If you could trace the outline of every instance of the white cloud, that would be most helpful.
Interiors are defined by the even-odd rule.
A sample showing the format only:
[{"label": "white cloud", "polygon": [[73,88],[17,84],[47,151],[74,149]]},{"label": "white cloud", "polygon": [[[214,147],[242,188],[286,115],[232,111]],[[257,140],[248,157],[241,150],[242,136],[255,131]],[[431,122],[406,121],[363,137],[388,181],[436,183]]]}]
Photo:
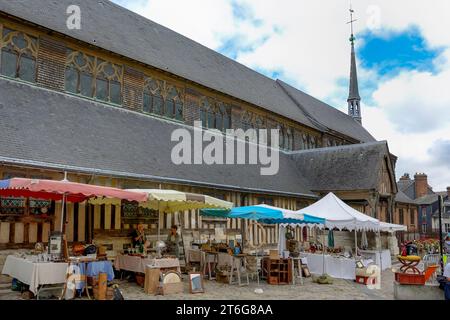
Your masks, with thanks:
[{"label": "white cloud", "polygon": [[[134,4],[130,1],[130,8],[139,13],[213,49],[219,49],[228,38],[239,36],[246,44],[256,42],[267,36],[267,40],[250,51],[237,52],[237,60],[253,68],[282,71],[283,76],[310,94],[333,103],[336,108],[346,111],[346,93],[344,87],[337,85],[338,81],[348,78],[350,61],[349,52],[348,0],[284,0],[272,1],[250,0],[177,0],[142,0]],[[397,173],[422,171],[428,173],[430,182],[437,189],[443,189],[450,184],[450,168],[442,163],[436,163],[430,150],[437,140],[449,139],[450,133],[450,50],[446,50],[436,61],[438,74],[413,71],[403,72],[393,79],[384,79],[372,71],[358,67],[360,85],[375,82],[378,86],[373,94],[373,101],[363,101],[363,121],[366,128],[378,139],[388,140],[391,151],[399,157]],[[353,2],[357,20],[355,27],[358,46],[363,44],[357,35],[375,24],[381,28],[372,31],[386,37],[391,31],[401,31],[415,25],[425,38],[429,46],[450,48],[449,18],[450,10],[450,0],[425,1],[421,0],[360,0]],[[251,21],[238,19],[234,16],[231,1],[251,8],[254,17],[262,21],[261,25],[255,26]],[[274,32],[274,28],[278,28],[281,32]]]}]

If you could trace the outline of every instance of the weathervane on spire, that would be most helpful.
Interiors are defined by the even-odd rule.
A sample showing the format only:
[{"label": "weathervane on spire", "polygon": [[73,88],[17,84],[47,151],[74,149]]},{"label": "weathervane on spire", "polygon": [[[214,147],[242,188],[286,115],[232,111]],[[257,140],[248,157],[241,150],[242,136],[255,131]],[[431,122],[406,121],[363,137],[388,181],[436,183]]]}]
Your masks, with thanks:
[{"label": "weathervane on spire", "polygon": [[349,8],[350,16],[350,21],[346,23],[351,25],[351,36],[349,40],[353,45],[356,38],[354,37],[353,24],[353,23],[357,21],[357,19],[353,19],[353,15],[354,11],[352,8],[352,4],[350,2],[350,10]]}]

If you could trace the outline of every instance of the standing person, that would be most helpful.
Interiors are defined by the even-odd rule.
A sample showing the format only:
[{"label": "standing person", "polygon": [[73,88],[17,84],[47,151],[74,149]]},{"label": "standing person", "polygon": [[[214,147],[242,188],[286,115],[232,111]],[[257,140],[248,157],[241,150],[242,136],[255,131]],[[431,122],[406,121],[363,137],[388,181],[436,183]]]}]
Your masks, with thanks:
[{"label": "standing person", "polygon": [[450,234],[449,232],[444,240],[444,253],[449,254],[450,254]]},{"label": "standing person", "polygon": [[168,253],[174,254],[178,259],[179,257],[179,251],[180,235],[178,234],[177,229],[178,229],[176,225],[172,225],[172,226],[168,235],[167,239]]},{"label": "standing person", "polygon": [[145,250],[148,245],[148,243],[145,238],[144,225],[143,223],[139,223],[137,226],[137,228],[131,233],[132,243],[132,244],[134,248],[138,247],[143,249],[145,252]]},{"label": "standing person", "polygon": [[445,299],[448,301],[450,301],[450,262],[448,262],[445,267],[443,275],[446,281],[444,284],[444,291]]}]

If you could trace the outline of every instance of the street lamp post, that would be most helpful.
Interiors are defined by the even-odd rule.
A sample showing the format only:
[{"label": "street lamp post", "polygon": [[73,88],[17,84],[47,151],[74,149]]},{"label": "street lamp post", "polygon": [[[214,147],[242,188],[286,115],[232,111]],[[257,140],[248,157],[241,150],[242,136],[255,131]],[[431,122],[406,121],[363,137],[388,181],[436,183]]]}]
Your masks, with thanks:
[{"label": "street lamp post", "polygon": [[440,194],[438,197],[438,203],[439,207],[438,211],[439,227],[439,232],[440,258],[441,273],[443,274],[444,269],[443,258],[443,242],[442,223],[442,214],[443,202],[443,198]]}]

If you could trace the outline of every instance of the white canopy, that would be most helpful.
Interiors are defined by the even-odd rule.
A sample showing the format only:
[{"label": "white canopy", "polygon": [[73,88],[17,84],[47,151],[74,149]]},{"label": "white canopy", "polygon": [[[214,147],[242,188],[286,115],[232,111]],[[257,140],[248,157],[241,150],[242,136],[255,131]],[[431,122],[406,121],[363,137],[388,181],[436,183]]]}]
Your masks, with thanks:
[{"label": "white canopy", "polygon": [[399,231],[407,231],[407,227],[405,225],[389,224],[391,223],[381,222],[380,221],[380,225],[381,231],[393,233]]},{"label": "white canopy", "polygon": [[376,219],[366,215],[352,208],[337,197],[333,193],[329,193],[327,196],[307,207],[297,211],[298,214],[306,214],[325,219],[325,226],[331,229],[336,228],[340,230],[345,229],[351,231],[355,230],[360,231],[364,230],[369,231],[376,231],[380,230],[380,222]]}]

